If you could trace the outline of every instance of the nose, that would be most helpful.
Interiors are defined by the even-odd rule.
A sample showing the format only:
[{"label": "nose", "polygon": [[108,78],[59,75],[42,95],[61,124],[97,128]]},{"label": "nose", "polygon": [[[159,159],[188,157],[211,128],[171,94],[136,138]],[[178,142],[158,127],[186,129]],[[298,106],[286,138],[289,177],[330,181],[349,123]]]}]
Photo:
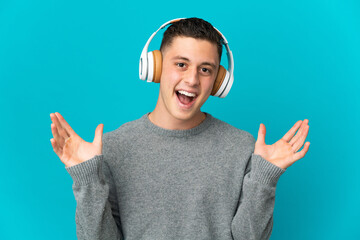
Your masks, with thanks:
[{"label": "nose", "polygon": [[199,76],[198,72],[196,68],[191,68],[193,69],[188,69],[187,74],[185,78],[185,82],[190,86],[197,86],[199,83]]}]

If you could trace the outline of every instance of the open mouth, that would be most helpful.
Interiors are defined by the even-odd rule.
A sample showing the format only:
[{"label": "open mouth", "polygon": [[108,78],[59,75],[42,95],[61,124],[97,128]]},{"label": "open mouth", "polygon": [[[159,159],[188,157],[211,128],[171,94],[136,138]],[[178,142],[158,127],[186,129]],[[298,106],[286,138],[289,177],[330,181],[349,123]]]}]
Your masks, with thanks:
[{"label": "open mouth", "polygon": [[176,91],[177,97],[182,106],[188,108],[192,106],[192,105],[195,101],[197,97],[197,94],[193,93],[190,93],[183,90],[178,90],[180,91]]}]

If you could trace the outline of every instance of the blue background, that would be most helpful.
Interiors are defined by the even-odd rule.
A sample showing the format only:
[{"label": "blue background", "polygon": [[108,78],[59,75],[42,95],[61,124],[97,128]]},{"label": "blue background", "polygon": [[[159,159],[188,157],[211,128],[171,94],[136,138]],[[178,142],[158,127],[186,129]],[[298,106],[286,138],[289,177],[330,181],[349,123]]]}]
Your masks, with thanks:
[{"label": "blue background", "polygon": [[[256,139],[260,123],[264,123],[267,129],[266,144],[272,144],[281,138],[298,120],[309,119],[309,132],[307,140],[311,142],[307,155],[291,166],[281,177],[277,185],[272,240],[285,239],[360,239],[359,221],[360,215],[359,143],[360,17],[360,1],[337,0],[257,1],[176,1],[108,1],[2,0],[0,4],[0,94],[1,157],[0,239],[76,239],[75,216],[76,203],[72,190],[72,180],[51,146],[50,112],[60,112],[78,134],[86,141],[93,141],[96,125],[103,123],[105,132],[114,130],[124,123],[138,118],[155,107],[159,84],[142,82],[138,77],[138,62],[141,51],[147,39],[163,22],[180,17],[200,17],[210,22],[226,36],[235,59],[235,82],[229,94],[225,99],[210,97],[202,109],[216,117],[251,133]],[[150,50],[159,49],[163,29],[150,45]]]}]

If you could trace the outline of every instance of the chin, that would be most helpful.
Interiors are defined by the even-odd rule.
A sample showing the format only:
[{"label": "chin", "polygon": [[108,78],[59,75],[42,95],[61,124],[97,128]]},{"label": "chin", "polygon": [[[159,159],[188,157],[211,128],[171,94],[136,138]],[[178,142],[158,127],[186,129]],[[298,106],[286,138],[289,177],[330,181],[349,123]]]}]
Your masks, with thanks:
[{"label": "chin", "polygon": [[202,112],[200,110],[194,111],[186,111],[179,109],[177,110],[173,113],[173,115],[176,119],[186,121],[194,119]]}]

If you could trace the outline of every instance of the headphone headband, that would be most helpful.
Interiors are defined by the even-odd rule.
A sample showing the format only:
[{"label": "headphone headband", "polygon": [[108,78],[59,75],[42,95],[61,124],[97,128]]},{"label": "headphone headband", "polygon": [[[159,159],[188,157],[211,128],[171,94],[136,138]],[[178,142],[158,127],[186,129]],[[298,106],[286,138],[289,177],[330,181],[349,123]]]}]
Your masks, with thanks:
[{"label": "headphone headband", "polygon": [[[231,87],[233,83],[233,78],[234,64],[233,55],[228,45],[228,43],[225,37],[218,29],[214,27],[214,28],[220,35],[222,37],[221,42],[225,47],[227,52],[228,66],[228,70],[227,72],[228,76],[228,81],[221,85],[219,89],[214,95],[215,96],[222,97],[222,98],[226,96],[231,88]],[[148,56],[147,58],[148,52],[148,48],[151,41],[157,33],[158,31],[162,29],[168,25],[186,18],[177,18],[164,23],[159,28],[159,29],[154,32],[150,37],[146,43],[141,53],[139,67],[139,78],[142,80],[147,80],[147,82],[152,82],[152,78],[148,78],[148,73],[150,72],[146,69],[149,65]]]}]

